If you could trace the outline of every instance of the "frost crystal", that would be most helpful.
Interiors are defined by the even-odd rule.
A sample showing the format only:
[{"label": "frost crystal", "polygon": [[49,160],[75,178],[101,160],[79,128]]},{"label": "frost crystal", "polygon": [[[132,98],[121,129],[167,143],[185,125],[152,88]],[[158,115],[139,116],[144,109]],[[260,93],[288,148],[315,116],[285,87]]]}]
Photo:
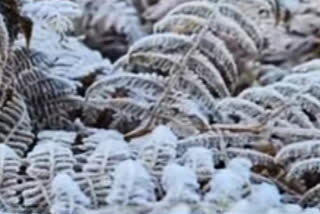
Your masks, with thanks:
[{"label": "frost crystal", "polygon": [[141,164],[139,162],[128,160],[121,163],[116,167],[115,176],[115,181],[112,188],[110,195],[106,199],[108,204],[115,205],[121,205],[142,206],[147,205],[155,200],[154,195],[154,186],[150,176]]},{"label": "frost crystal", "polygon": [[53,203],[51,210],[50,210],[52,214],[74,214],[81,213],[85,212],[85,207],[89,205],[90,204],[90,200],[82,193],[78,185],[73,181],[71,177],[65,174],[58,174],[53,180],[51,186],[52,184],[52,195],[54,196]]},{"label": "frost crystal", "polygon": [[231,160],[226,169],[224,169],[217,171],[210,183],[211,183],[211,189],[209,193],[205,197],[205,201],[213,202],[221,206],[228,206],[232,203],[241,199],[249,190],[249,186],[250,182],[249,182],[251,163],[249,160],[241,158],[236,158]]},{"label": "frost crystal", "polygon": [[173,163],[166,166],[163,172],[162,184],[166,192],[165,200],[169,202],[180,202],[195,203],[199,202],[200,198],[197,192],[199,188],[199,184],[197,182],[197,178],[195,173],[191,169],[177,165]]}]

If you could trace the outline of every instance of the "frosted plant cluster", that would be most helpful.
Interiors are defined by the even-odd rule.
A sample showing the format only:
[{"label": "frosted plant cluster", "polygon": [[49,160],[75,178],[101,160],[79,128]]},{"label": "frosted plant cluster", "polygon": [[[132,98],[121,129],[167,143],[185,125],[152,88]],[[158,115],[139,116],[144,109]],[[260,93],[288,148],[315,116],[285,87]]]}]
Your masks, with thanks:
[{"label": "frosted plant cluster", "polygon": [[90,0],[1,0],[0,8],[0,212],[8,214],[275,214],[320,214],[320,63],[319,56],[320,8],[317,0],[301,1],[295,0]]}]

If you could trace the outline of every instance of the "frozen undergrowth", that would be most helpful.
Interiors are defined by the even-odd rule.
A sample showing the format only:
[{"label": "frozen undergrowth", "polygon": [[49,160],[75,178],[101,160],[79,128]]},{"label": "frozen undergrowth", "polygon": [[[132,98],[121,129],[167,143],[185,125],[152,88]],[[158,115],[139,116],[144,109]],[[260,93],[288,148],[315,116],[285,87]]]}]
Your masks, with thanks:
[{"label": "frozen undergrowth", "polygon": [[[106,214],[110,213],[147,214],[318,214],[320,205],[319,165],[320,129],[319,60],[308,60],[313,55],[312,48],[280,63],[299,65],[289,69],[272,64],[264,65],[263,52],[276,41],[266,36],[266,31],[284,31],[290,23],[281,22],[276,29],[274,18],[281,19],[285,10],[299,16],[298,2],[282,1],[278,12],[276,1],[252,0],[187,0],[150,2],[143,0],[96,0],[92,2],[85,0],[25,0],[17,11],[12,11],[12,0],[0,2],[1,21],[0,25],[1,39],[0,142],[4,144],[0,149],[0,210],[9,214],[23,213],[46,214]],[[29,40],[25,16],[33,21],[33,31],[29,49],[25,47]],[[18,11],[21,17],[15,20],[12,15]],[[12,23],[24,26],[14,29]]]}]

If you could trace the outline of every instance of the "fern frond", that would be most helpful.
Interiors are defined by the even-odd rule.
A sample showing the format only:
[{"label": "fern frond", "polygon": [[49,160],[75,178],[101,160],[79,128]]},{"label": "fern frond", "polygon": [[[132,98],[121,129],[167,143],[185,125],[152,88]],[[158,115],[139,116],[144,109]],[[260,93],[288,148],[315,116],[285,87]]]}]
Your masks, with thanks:
[{"label": "fern frond", "polygon": [[5,23],[4,18],[1,14],[0,16],[0,30],[1,40],[0,47],[1,51],[0,56],[1,64],[2,66],[5,65],[8,58],[9,52],[10,41],[9,40],[9,35],[8,30]]},{"label": "fern frond", "polygon": [[41,0],[43,1],[38,1],[24,4],[22,8],[23,12],[34,18],[36,18],[40,20],[42,20],[50,18],[50,13],[56,12],[71,19],[80,16],[81,14],[80,8],[78,3],[66,0],[53,1],[47,0]]},{"label": "fern frond", "polygon": [[49,75],[39,70],[29,70],[22,73],[18,79],[18,90],[24,97],[28,105],[28,109],[31,115],[33,122],[37,128],[47,128],[70,127],[72,123],[72,119],[70,113],[81,109],[83,104],[83,98],[72,95],[75,94],[75,86],[69,81],[65,79]]},{"label": "fern frond", "polygon": [[[262,107],[252,102],[248,101],[244,99],[236,98],[226,98],[217,103],[217,108],[219,112],[223,115],[224,122],[230,121],[231,122],[236,123],[240,123],[244,119],[249,118],[252,120],[254,120],[259,116],[263,114],[264,110]],[[243,118],[241,117],[241,113],[248,117]],[[247,122],[249,121],[244,121]]]},{"label": "fern frond", "polygon": [[[254,57],[257,56],[257,48],[252,40],[241,27],[232,21],[220,15],[216,15],[211,21],[209,31],[214,34],[223,41],[225,41],[227,46],[230,51],[238,53],[239,55],[250,56]],[[154,30],[157,33],[170,32],[174,32],[180,34],[193,35],[191,34],[199,33],[200,29],[205,25],[206,21],[205,19],[196,16],[190,15],[172,15],[166,17],[161,20],[155,25]]]},{"label": "fern frond", "polygon": [[60,1],[53,1],[43,0],[45,1],[40,1],[24,4],[23,9],[24,14],[26,14],[30,17],[36,22],[48,26],[56,32],[61,35],[63,35],[75,29],[71,20],[81,15],[81,11],[78,4],[74,2],[64,0]]},{"label": "fern frond", "polygon": [[6,210],[17,210],[21,208],[19,202],[19,192],[17,187],[22,180],[19,174],[20,168],[22,165],[22,160],[11,148],[6,145],[2,144],[0,147],[0,153],[1,157],[0,162],[0,176],[1,174],[0,181],[0,205],[1,209]]},{"label": "fern frond", "polygon": [[249,19],[242,14],[240,10],[230,4],[226,3],[221,3],[215,4],[211,2],[205,1],[192,1],[180,5],[176,7],[167,14],[166,16],[183,14],[188,15],[194,15],[203,18],[207,19],[213,13],[219,13],[224,16],[232,20],[242,27],[255,43],[258,48],[262,48],[263,42],[262,36],[261,36],[259,31],[255,24]]},{"label": "fern frond", "polygon": [[244,90],[238,97],[249,101],[261,106],[266,109],[275,109],[280,106],[283,106],[285,102],[285,98],[279,93],[277,91],[268,89],[269,88],[256,87],[255,87]]},{"label": "fern frond", "polygon": [[319,91],[320,87],[318,83],[317,82],[313,83],[311,82],[307,87],[306,93],[310,94],[311,95],[317,99],[318,100],[320,100],[320,95]]},{"label": "fern frond", "polygon": [[299,202],[300,205],[306,207],[310,207],[319,206],[320,200],[320,184],[317,185],[310,189],[305,193],[303,195]]},{"label": "fern frond", "polygon": [[59,130],[61,131],[55,130],[43,130],[37,134],[37,144],[42,144],[52,142],[59,145],[69,148],[71,148],[73,144],[74,144],[76,140],[77,134],[76,132],[67,131]]},{"label": "fern frond", "polygon": [[245,158],[251,161],[253,167],[258,167],[273,169],[277,166],[276,165],[273,157],[269,155],[250,149],[236,148],[232,148],[232,147],[226,149],[227,156],[231,159],[241,157],[241,158]]},{"label": "fern frond", "polygon": [[306,128],[315,128],[315,126],[313,118],[308,115],[308,112],[306,112],[302,109],[292,107],[288,109],[283,111],[279,116],[289,122],[289,127]]},{"label": "fern frond", "polygon": [[[190,49],[195,41],[196,37],[189,37],[173,33],[162,33],[145,37],[136,42],[132,46],[129,50],[129,57],[137,53],[146,52],[158,52],[170,54],[176,54],[174,53],[184,54]],[[227,84],[236,84],[237,70],[233,57],[225,46],[223,42],[214,36],[210,34],[206,34],[205,38],[201,38],[198,49],[201,54],[205,56],[217,67]]]},{"label": "fern frond", "polygon": [[58,97],[63,97],[70,94],[74,93],[75,89],[73,85],[69,81],[62,78],[56,77],[52,75],[49,75],[42,71],[38,70],[28,70],[21,73],[18,80],[18,89],[22,95],[23,94],[27,101],[34,103],[34,105],[39,105],[43,104],[47,101],[49,101]]},{"label": "fern frond", "polygon": [[28,153],[27,160],[29,164],[27,170],[27,174],[32,178],[37,179],[41,181],[50,181],[59,173],[69,173],[69,174],[73,172],[73,168],[75,161],[72,153],[70,149],[57,145],[52,142],[50,143],[42,144],[38,145],[34,148],[32,152]]},{"label": "fern frond", "polygon": [[203,147],[213,151],[216,149],[220,150],[221,144],[223,144],[227,147],[237,147],[239,148],[252,147],[254,148],[262,144],[265,138],[259,134],[247,133],[228,133],[226,132],[221,135],[217,133],[207,133],[196,136],[193,136],[185,139],[179,140],[177,146],[177,150],[178,156],[183,155],[189,148],[198,147]]},{"label": "fern frond", "polygon": [[106,198],[109,194],[111,190],[113,182],[109,175],[99,175],[91,176],[86,173],[77,173],[72,176],[73,180],[77,183],[83,193],[89,198],[90,202],[91,202],[90,207],[95,209],[100,208],[106,206],[106,202],[105,200]]},{"label": "fern frond", "polygon": [[83,165],[83,172],[87,173],[89,175],[99,175],[108,174],[112,177],[115,170],[116,165],[121,162],[130,159],[131,155],[128,146],[125,141],[115,140],[108,140],[100,143],[97,147],[95,151],[88,157],[87,162],[87,163]]},{"label": "fern frond", "polygon": [[303,141],[295,143],[293,143],[282,148],[277,154],[275,158],[276,162],[286,166],[295,162],[295,161],[309,159],[307,158],[318,157],[320,154],[320,141],[314,140],[310,140],[308,141]]},{"label": "fern frond", "polygon": [[308,73],[303,73],[293,74],[289,75],[282,80],[284,82],[291,83],[300,86],[305,86],[310,84],[311,83],[319,83],[320,81],[320,74],[317,72],[310,72]]},{"label": "fern frond", "polygon": [[291,165],[287,174],[286,175],[286,180],[290,181],[293,180],[300,181],[298,180],[302,179],[305,174],[306,173],[319,174],[320,170],[320,158],[312,158],[308,159],[299,161],[296,162]]},{"label": "fern frond", "polygon": [[40,212],[48,212],[51,204],[50,195],[50,183],[46,181],[42,181],[28,178],[25,182],[21,184],[22,193],[21,194],[23,201],[23,205],[25,208],[34,210]]},{"label": "fern frond", "polygon": [[209,122],[214,122],[221,121],[221,116],[219,112],[217,111],[216,106],[216,101],[214,97],[212,96],[207,88],[196,75],[184,75],[179,78],[175,87],[178,91],[180,91],[187,96],[186,98],[190,100],[193,100],[199,107],[200,111],[204,113],[208,118]]},{"label": "fern frond", "polygon": [[47,60],[46,55],[33,49],[29,49],[22,47],[23,48],[18,48],[10,49],[6,65],[3,69],[3,74],[2,81],[6,83],[7,84],[11,84],[15,86],[13,87],[20,87],[18,86],[17,86],[19,81],[18,80],[20,75],[26,71],[36,69],[41,69],[46,68],[47,64]]},{"label": "fern frond", "polygon": [[298,65],[292,68],[292,73],[307,73],[319,70],[320,68],[320,60],[318,59],[314,59],[309,61],[308,61],[304,63]]},{"label": "fern frond", "polygon": [[159,77],[148,75],[138,75],[127,73],[123,74],[117,74],[111,75],[96,82],[89,87],[86,91],[86,95],[85,95],[87,99],[98,98],[105,99],[124,96],[121,93],[121,91],[124,91],[124,95],[133,98],[144,98],[147,100],[152,100],[159,96],[164,89],[163,80]]},{"label": "fern frond", "polygon": [[298,142],[314,140],[319,140],[320,138],[320,134],[319,130],[315,129],[302,128],[290,127],[286,127],[282,128],[278,127],[273,127],[275,128],[271,128],[271,134],[272,138],[279,140],[285,145],[288,145],[293,143],[294,142]]},{"label": "fern frond", "polygon": [[160,0],[151,6],[144,12],[143,17],[144,18],[149,21],[154,22],[159,20],[165,16],[168,12],[169,11],[173,9],[179,5],[192,0],[173,0],[169,2],[164,0]]},{"label": "fern frond", "polygon": [[[187,68],[192,72],[198,75],[199,77],[213,94],[218,97],[224,97],[229,95],[230,93],[224,81],[216,67],[207,60],[203,55],[199,54],[195,54],[189,57],[187,64]],[[173,65],[179,65],[179,61],[183,58],[183,55],[177,54],[165,54],[157,52],[146,52],[131,54],[130,59],[131,63],[161,71],[168,76],[169,71]],[[177,72],[178,68],[173,72]]]},{"label": "fern frond", "polygon": [[267,86],[271,84],[275,84],[282,80],[287,74],[288,76],[289,71],[285,69],[283,69],[271,64],[267,64],[269,65],[261,65],[257,76],[258,82],[263,86]]},{"label": "fern frond", "polygon": [[191,169],[196,173],[198,181],[201,182],[205,182],[211,179],[212,176],[214,172],[214,165],[213,154],[210,150],[200,147],[195,147],[187,150],[187,151],[182,158],[182,162],[185,167],[189,167]]},{"label": "fern frond", "polygon": [[121,163],[116,167],[114,181],[112,188],[110,193],[106,199],[107,203],[112,205],[133,206],[145,206],[155,201],[155,197],[154,190],[155,188],[153,183],[151,177],[141,164],[136,161],[128,160]]},{"label": "fern frond", "polygon": [[291,97],[295,94],[299,92],[300,88],[297,86],[293,84],[289,83],[282,82],[279,82],[272,84],[266,87],[274,90],[275,90],[280,93],[280,94],[286,98],[290,98]]},{"label": "fern frond", "polygon": [[320,101],[311,95],[307,94],[302,94],[304,95],[300,95],[296,96],[296,100],[295,100],[299,107],[306,115],[316,128],[319,128],[320,126],[320,119],[319,117]]},{"label": "fern frond", "polygon": [[128,54],[129,56],[136,53],[143,52],[151,52],[158,51],[162,53],[185,53],[192,45],[190,37],[184,35],[180,35],[175,33],[169,32],[165,33],[157,34],[150,35],[140,39],[133,44],[129,49]]},{"label": "fern frond", "polygon": [[256,24],[251,19],[246,16],[242,15],[244,11],[239,8],[239,9],[231,4],[225,3],[226,4],[220,3],[218,3],[218,11],[223,15],[231,19],[241,26],[242,28],[255,43],[258,49],[262,49],[264,44],[264,40],[262,35]]},{"label": "fern frond", "polygon": [[124,137],[122,134],[115,130],[95,129],[89,131],[93,133],[91,133],[87,136],[84,136],[81,141],[83,142],[83,150],[91,155],[97,148],[97,147],[105,141],[105,139],[117,141],[124,141]]},{"label": "fern frond", "polygon": [[0,138],[0,142],[7,145],[13,149],[19,156],[23,156],[25,153],[33,143],[34,136],[32,132],[31,120],[30,119],[26,104],[22,96],[13,89],[7,89],[3,86],[4,87],[0,92]]},{"label": "fern frond", "polygon": [[140,160],[143,164],[146,169],[149,173],[151,175],[159,180],[161,179],[161,175],[163,174],[163,170],[166,165],[172,161],[174,161],[176,156],[176,148],[177,138],[170,129],[164,126],[160,126],[155,128],[153,132],[148,136],[144,139],[136,140],[135,144],[138,146],[135,149],[136,155],[136,159]]},{"label": "fern frond", "polygon": [[116,99],[104,100],[93,100],[95,99],[90,100],[85,104],[85,108],[83,112],[84,120],[86,124],[98,125],[98,127],[113,128],[123,132],[128,132],[126,131],[133,129],[132,125],[136,127],[136,123],[139,123],[146,118],[150,110],[150,106],[145,103],[141,103],[129,98],[114,98]]},{"label": "fern frond", "polygon": [[[212,33],[208,32],[209,33],[206,33],[204,37],[200,40],[198,48],[200,52],[201,53],[209,59],[209,61],[213,63],[217,68],[220,72],[226,83],[229,89],[232,91],[234,90],[235,86],[238,82],[238,75],[239,77],[236,61],[230,50],[227,47],[224,41],[223,41]],[[193,40],[197,37],[194,35],[192,36]]]},{"label": "fern frond", "polygon": [[50,213],[54,214],[65,213],[71,214],[77,212],[83,212],[87,210],[85,208],[89,205],[90,201],[86,197],[81,191],[79,187],[68,174],[58,174],[53,180],[51,186],[51,198],[53,198],[52,202],[52,206],[50,208]]},{"label": "fern frond", "polygon": [[199,188],[199,184],[197,182],[197,177],[195,173],[190,169],[186,167],[179,166],[178,164],[172,163],[166,166],[163,173],[162,182],[163,187],[166,193],[164,200],[170,202],[176,203],[178,202],[182,202],[194,204],[199,203],[200,197],[197,192]]}]

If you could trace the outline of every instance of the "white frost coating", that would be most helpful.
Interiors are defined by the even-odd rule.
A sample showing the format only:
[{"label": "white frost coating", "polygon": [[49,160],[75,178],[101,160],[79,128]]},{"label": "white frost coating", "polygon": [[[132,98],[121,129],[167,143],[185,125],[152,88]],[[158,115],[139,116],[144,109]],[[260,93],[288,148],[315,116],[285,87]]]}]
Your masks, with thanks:
[{"label": "white frost coating", "polygon": [[320,210],[316,208],[307,208],[301,213],[304,214],[320,214]]},{"label": "white frost coating", "polygon": [[250,170],[252,166],[252,164],[250,160],[245,158],[233,158],[228,164],[227,168],[231,170],[236,173],[237,173],[245,179],[245,178],[249,178],[251,173]]},{"label": "white frost coating", "polygon": [[175,202],[197,203],[201,200],[197,192],[199,188],[199,184],[197,182],[197,178],[195,173],[190,169],[186,167],[183,167],[175,163],[171,163],[164,168],[162,180],[162,184],[166,193],[164,200],[168,202],[177,203]]},{"label": "white frost coating", "polygon": [[97,147],[95,151],[96,152],[106,153],[107,152],[110,156],[125,153],[130,153],[128,145],[125,141],[119,140],[110,139],[106,139],[105,141],[100,143]]},{"label": "white frost coating", "polygon": [[292,70],[293,73],[304,73],[320,70],[320,59],[314,59],[305,63],[300,64],[294,67]]},{"label": "white frost coating", "polygon": [[70,18],[75,18],[81,15],[81,10],[78,4],[74,2],[67,0],[52,1],[50,0],[43,0],[41,1],[35,1],[37,2],[31,1],[29,2],[24,4],[22,10],[26,13],[30,13],[35,17],[39,17],[40,19],[44,16],[46,16],[53,11],[56,11],[60,13],[60,14]]},{"label": "white frost coating", "polygon": [[168,214],[190,214],[192,213],[191,210],[190,206],[186,205],[188,204],[182,203],[174,206],[170,209],[169,210],[167,213]]},{"label": "white frost coating", "polygon": [[172,131],[169,127],[162,125],[158,125],[152,132],[152,133],[139,138],[136,138],[131,141],[131,143],[136,144],[151,144],[154,142],[164,142],[172,144],[176,144],[178,140],[177,137]]},{"label": "white frost coating", "polygon": [[177,137],[176,136],[169,127],[163,125],[159,125],[159,126],[155,128],[151,134],[147,135],[141,139],[136,139],[137,142],[141,142],[144,141],[144,143],[143,143],[145,146],[150,145],[156,145],[154,144],[163,145],[167,145],[175,148],[178,141]]},{"label": "white frost coating", "polygon": [[[106,65],[110,63],[108,59],[103,59],[100,53],[96,51],[93,51],[88,48],[76,38],[68,37],[63,40],[59,39],[56,50],[55,54],[50,54],[51,58],[51,61],[54,61],[52,70],[51,68],[52,73],[57,75],[71,78],[76,79],[83,76],[87,74],[86,72],[91,72],[90,69],[86,69],[87,66],[101,63]],[[38,43],[40,47],[41,44]],[[68,72],[65,71],[68,70]]]},{"label": "white frost coating", "polygon": [[[17,154],[12,148],[5,144],[0,144],[0,154],[4,153],[4,155],[12,158],[19,158],[19,156]],[[0,158],[2,158],[5,156],[1,155]]]},{"label": "white frost coating", "polygon": [[133,139],[130,143],[131,148],[134,153],[141,151],[147,147],[159,145],[166,145],[169,147],[176,148],[176,147],[178,140],[174,133],[173,133],[169,127],[162,125],[160,125],[154,129],[152,133],[138,138]]},{"label": "white frost coating", "polygon": [[64,213],[65,214],[84,213],[85,211],[85,207],[89,205],[90,201],[84,194],[80,189],[78,185],[73,181],[71,177],[65,174],[58,174],[53,180],[51,186],[52,184],[52,194],[54,197],[53,204],[51,207],[50,212],[53,214],[60,214]]},{"label": "white frost coating", "polygon": [[[107,68],[103,70],[109,70],[112,66],[108,59],[104,60],[99,52],[91,50],[82,43],[78,38],[65,36],[61,37],[59,33],[55,32],[54,28],[40,21],[34,20],[33,31],[32,37],[30,43],[31,48],[42,53],[46,56],[46,60],[49,67],[48,71],[53,74],[66,78],[74,80],[74,79],[78,79],[86,76],[93,72],[89,65],[103,64],[101,65]],[[26,42],[24,37],[20,35],[18,39],[15,42],[15,46],[19,47],[24,46],[25,42]]]},{"label": "white frost coating", "polygon": [[124,140],[124,138],[123,134],[122,134],[116,130],[97,129],[96,129],[88,129],[94,133],[87,138],[85,138],[89,141],[95,141],[102,142],[107,139]]},{"label": "white frost coating", "polygon": [[[98,76],[95,78],[100,79],[104,77],[113,73],[113,67],[110,61],[110,60],[107,59],[99,60],[100,57],[96,57],[98,58],[96,59],[93,58],[93,62],[89,64],[85,61],[82,63],[77,64],[74,68],[74,69],[78,71],[74,74],[73,74],[72,78],[77,79],[79,79],[90,74],[95,74]],[[63,71],[61,70],[62,71],[56,73],[63,75]]]},{"label": "white frost coating", "polygon": [[28,153],[27,158],[29,165],[27,169],[27,174],[31,177],[37,179],[50,180],[54,178],[58,173],[72,173],[75,161],[72,153],[70,149],[51,142],[52,143],[47,143],[36,145],[32,151]]},{"label": "white frost coating", "polygon": [[182,158],[183,165],[190,168],[191,169],[195,172],[197,176],[199,181],[205,181],[210,180],[214,172],[214,164],[213,155],[211,151],[205,148],[201,147],[194,147],[187,150],[187,151]]},{"label": "white frost coating", "polygon": [[52,29],[56,32],[60,34],[64,34],[68,31],[73,30],[74,26],[73,27],[72,19],[81,16],[81,11],[79,5],[73,2],[65,0],[54,1],[44,0],[45,1],[40,1],[28,3],[24,5],[22,9],[24,14],[30,17],[35,21],[41,22],[49,24]]},{"label": "white frost coating", "polygon": [[177,142],[177,138],[171,130],[171,129],[166,126],[162,125],[160,125],[154,129],[151,136],[152,136],[152,140],[161,141],[176,143]]},{"label": "white frost coating", "polygon": [[155,188],[153,183],[151,177],[144,168],[141,163],[136,161],[128,160],[119,164],[116,168],[114,180],[111,191],[109,195],[106,199],[107,203],[113,205],[127,205],[140,206],[151,205],[150,202],[155,202],[155,197],[154,190]]},{"label": "white frost coating", "polygon": [[36,155],[36,154],[50,152],[50,151],[55,152],[64,151],[69,153],[70,152],[71,154],[70,150],[60,146],[61,145],[56,144],[52,142],[47,142],[49,143],[40,144],[35,146],[33,150],[28,154],[28,158],[29,156],[32,157]]},{"label": "white frost coating", "polygon": [[93,134],[83,139],[83,141],[86,146],[87,150],[93,150],[101,143],[106,143],[110,140],[120,141],[124,141],[124,136],[119,132],[115,130],[94,129],[93,129]]},{"label": "white frost coating", "polygon": [[302,208],[298,205],[292,204],[285,204],[277,208],[270,208],[266,210],[269,210],[264,212],[267,214],[303,214]]},{"label": "white frost coating", "polygon": [[61,173],[63,174],[59,174],[53,179],[52,184],[52,188],[55,193],[57,193],[57,196],[65,192],[66,193],[72,198],[76,201],[80,202],[85,205],[88,205],[90,202],[88,198],[83,194],[79,187],[72,179],[69,175],[65,174]]},{"label": "white frost coating", "polygon": [[190,116],[190,117],[195,116],[201,119],[200,120],[208,124],[206,115],[200,110],[200,105],[193,100],[185,98],[181,98],[180,103],[176,104],[178,105],[173,105],[180,109],[181,109],[181,111],[185,113]]},{"label": "white frost coating", "polygon": [[261,211],[263,211],[269,208],[275,207],[280,205],[281,201],[280,203],[281,196],[278,190],[275,186],[265,183],[262,184],[253,186],[251,195],[249,196],[249,200],[254,206],[259,207]]},{"label": "white frost coating", "polygon": [[210,183],[211,187],[211,191],[205,196],[205,201],[213,202],[222,207],[228,206],[232,203],[241,199],[248,191],[248,185],[250,184],[249,180],[250,176],[250,169],[252,165],[250,161],[246,159],[242,158],[236,158],[232,159],[226,168],[219,171],[214,175]]},{"label": "white frost coating", "polygon": [[241,200],[234,204],[231,208],[226,214],[283,214],[303,214],[302,209],[300,206],[293,204],[283,204],[280,202],[281,196],[278,190],[275,186],[265,183],[257,185],[253,185],[251,193],[247,198]]},{"label": "white frost coating", "polygon": [[154,129],[152,133],[142,138],[134,140],[131,145],[133,156],[139,159],[150,174],[156,178],[161,179],[162,172],[164,167],[170,162],[174,161],[176,156],[177,137],[173,133],[168,127],[161,125]]},{"label": "white frost coating", "polygon": [[83,170],[88,173],[93,174],[97,174],[101,175],[105,173],[112,172],[113,172],[116,165],[122,161],[128,160],[131,157],[129,148],[125,141],[119,140],[109,139],[105,139],[104,141],[100,143],[90,157],[87,159],[88,163],[84,165]]},{"label": "white frost coating", "polygon": [[9,47],[9,36],[8,31],[5,24],[4,18],[0,13],[0,46],[1,50],[0,55],[0,61],[1,65],[4,65],[6,62],[8,57]]},{"label": "white frost coating", "polygon": [[[236,203],[232,204],[232,207],[224,214],[226,214],[259,214],[257,213],[254,212],[256,211],[252,211],[252,205],[248,202],[249,201],[244,199],[242,200],[241,200]],[[260,214],[262,214],[263,213],[259,213]]]},{"label": "white frost coating", "polygon": [[299,2],[301,1],[298,0],[280,0],[279,2],[281,7],[282,7],[288,10],[292,13],[297,12],[297,10],[298,10],[300,6]]},{"label": "white frost coating", "polygon": [[38,133],[37,138],[38,139],[37,144],[41,144],[46,143],[53,142],[66,147],[70,148],[71,146],[75,141],[77,134],[76,132],[63,131],[49,130],[45,130]]}]

